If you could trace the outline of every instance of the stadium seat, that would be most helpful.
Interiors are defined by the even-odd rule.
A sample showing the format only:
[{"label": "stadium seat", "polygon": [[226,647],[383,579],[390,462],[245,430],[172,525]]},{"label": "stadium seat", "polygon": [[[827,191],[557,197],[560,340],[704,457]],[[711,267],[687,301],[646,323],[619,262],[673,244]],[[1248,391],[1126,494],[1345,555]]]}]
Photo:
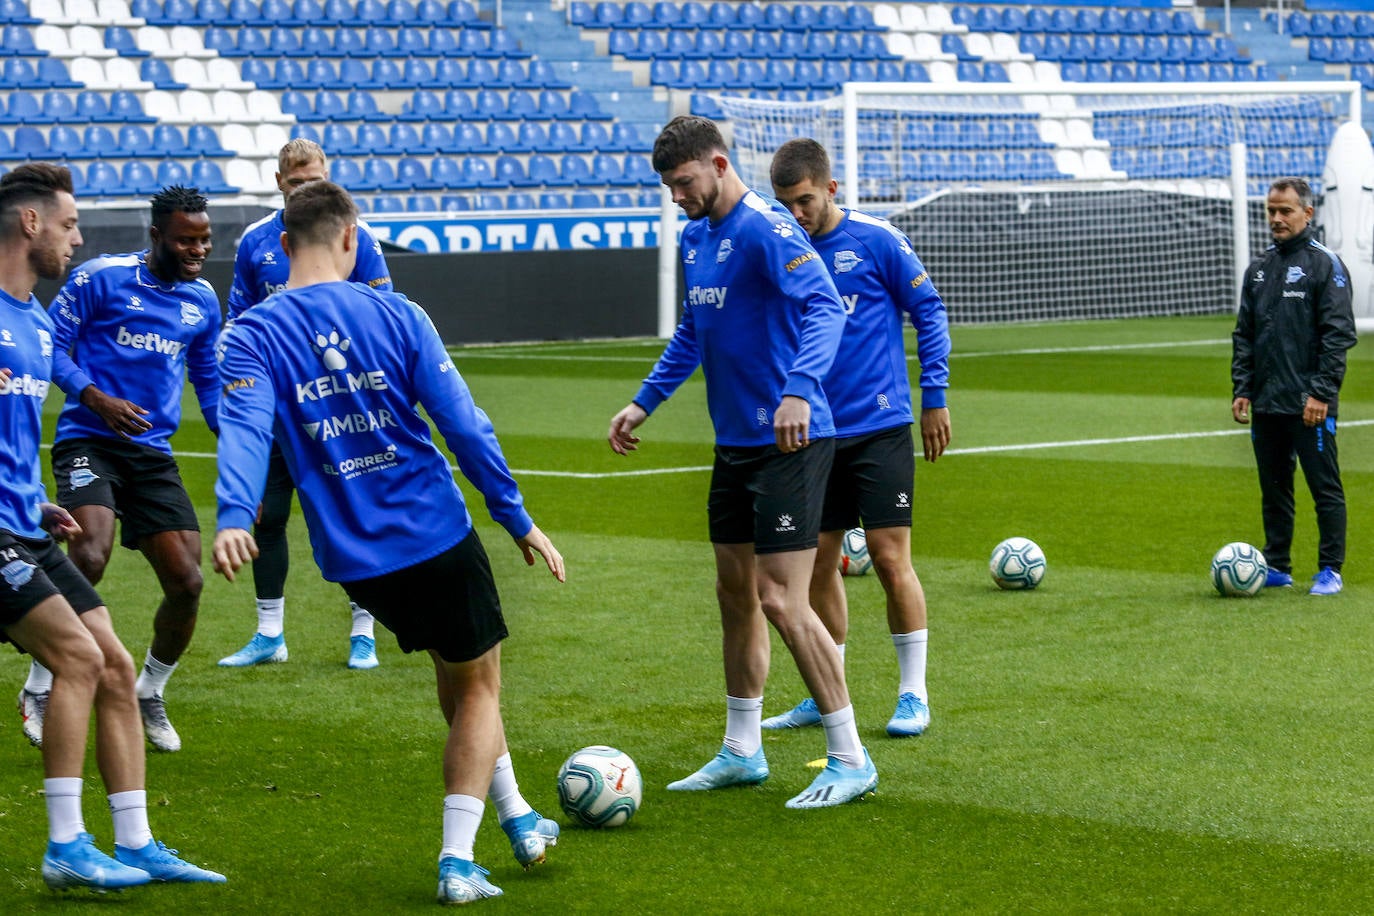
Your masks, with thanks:
[{"label": "stadium seat", "polygon": [[536,186],[541,183],[531,180],[527,174],[525,166],[521,159],[514,155],[508,154],[497,155],[493,168],[495,185],[519,188]]},{"label": "stadium seat", "polygon": [[560,179],[563,184],[578,186],[588,186],[602,184],[593,176],[589,162],[581,155],[574,153],[563,154],[559,161],[559,167]]},{"label": "stadium seat", "polygon": [[99,160],[91,163],[79,190],[80,196],[95,196],[106,197],[121,196],[125,194],[118,169],[110,163]]},{"label": "stadium seat", "polygon": [[496,187],[496,182],[491,164],[484,157],[468,155],[463,157],[460,161],[460,175],[461,187],[469,188]]},{"label": "stadium seat", "polygon": [[156,175],[149,164],[141,160],[135,159],[126,162],[120,170],[121,182],[127,193],[140,196],[155,194],[160,188]]},{"label": "stadium seat", "polygon": [[516,141],[509,151],[527,153],[537,152],[548,148],[550,144],[547,127],[539,121],[527,120],[518,124]]},{"label": "stadium seat", "polygon": [[557,162],[553,157],[547,154],[535,154],[530,157],[527,166],[527,175],[533,186],[546,186],[558,184],[560,180]]}]

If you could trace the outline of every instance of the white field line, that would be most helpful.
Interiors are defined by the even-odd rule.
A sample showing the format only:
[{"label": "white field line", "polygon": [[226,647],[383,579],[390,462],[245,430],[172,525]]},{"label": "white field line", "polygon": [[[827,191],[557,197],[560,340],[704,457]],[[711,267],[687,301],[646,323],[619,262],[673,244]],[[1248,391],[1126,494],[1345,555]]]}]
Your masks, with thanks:
[{"label": "white field line", "polygon": [[[1239,427],[1234,429],[1132,436],[993,445],[948,449],[945,456],[971,455],[1038,450],[1076,448],[1211,438],[1248,434],[1249,427]],[[596,480],[707,472],[711,470],[710,465],[629,470],[609,472],[581,472],[512,468],[512,474],[517,476]],[[1374,419],[1339,422],[1339,428],[1354,428],[1374,426]],[[193,452],[177,452],[177,458],[214,459],[215,453]],[[451,465],[451,471],[458,472],[459,468]],[[47,443],[42,448],[51,448]]]},{"label": "white field line", "polygon": [[[1231,345],[1231,338],[1199,340],[1110,344],[1069,347],[1050,347],[960,352],[952,352],[951,360],[976,358],[1036,355],[1164,349],[1187,347]],[[538,352],[491,349],[451,349],[450,354],[461,359],[477,358],[539,360],[579,362],[625,362],[644,363],[646,358],[634,356],[601,356],[581,354],[560,354],[548,351]],[[644,345],[654,345],[658,353],[664,342],[655,340]],[[907,356],[907,362],[918,362],[918,357],[913,354]]]}]

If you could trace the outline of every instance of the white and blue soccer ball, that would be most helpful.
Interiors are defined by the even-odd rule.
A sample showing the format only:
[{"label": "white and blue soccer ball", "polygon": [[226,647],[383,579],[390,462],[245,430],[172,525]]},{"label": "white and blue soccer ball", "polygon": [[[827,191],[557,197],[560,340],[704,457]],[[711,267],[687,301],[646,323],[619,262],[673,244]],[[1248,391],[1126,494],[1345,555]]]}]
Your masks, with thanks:
[{"label": "white and blue soccer ball", "polygon": [[1042,581],[1047,568],[1045,555],[1036,543],[1024,537],[1012,537],[1004,540],[995,547],[990,557],[989,568],[992,579],[999,588],[1009,590],[1033,589]]},{"label": "white and blue soccer ball", "polygon": [[1221,595],[1229,597],[1251,597],[1263,588],[1267,578],[1268,570],[1267,563],[1261,551],[1252,545],[1242,542],[1233,542],[1225,545],[1214,555],[1211,565],[1211,578],[1214,586]]},{"label": "white and blue soccer ball", "polygon": [[640,806],[642,795],[642,779],[636,764],[630,756],[610,746],[589,746],[575,752],[563,764],[558,774],[557,785],[560,804],[564,812],[581,824],[590,827],[613,827],[623,825],[634,815]]},{"label": "white and blue soccer ball", "polygon": [[872,560],[867,546],[864,528],[854,528],[845,531],[842,538],[839,568],[842,575],[849,576],[860,576],[866,574],[872,567]]}]

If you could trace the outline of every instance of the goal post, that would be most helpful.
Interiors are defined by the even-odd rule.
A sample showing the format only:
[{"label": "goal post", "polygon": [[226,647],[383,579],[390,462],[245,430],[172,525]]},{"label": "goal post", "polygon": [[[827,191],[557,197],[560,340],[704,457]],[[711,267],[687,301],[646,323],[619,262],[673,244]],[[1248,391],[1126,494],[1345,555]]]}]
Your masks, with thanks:
[{"label": "goal post", "polygon": [[942,83],[847,83],[839,96],[803,101],[713,96],[730,128],[735,164],[749,185],[769,189],[768,167],[776,147],[792,137],[813,136],[830,150],[843,204],[887,217],[910,236],[939,284],[954,321],[1033,320],[1226,312],[1234,308],[1243,269],[1269,240],[1261,204],[1270,180],[1283,174],[1304,177],[1320,195],[1326,148],[1340,123],[1360,120],[1362,88],[1355,82],[1313,81],[1274,83]]}]

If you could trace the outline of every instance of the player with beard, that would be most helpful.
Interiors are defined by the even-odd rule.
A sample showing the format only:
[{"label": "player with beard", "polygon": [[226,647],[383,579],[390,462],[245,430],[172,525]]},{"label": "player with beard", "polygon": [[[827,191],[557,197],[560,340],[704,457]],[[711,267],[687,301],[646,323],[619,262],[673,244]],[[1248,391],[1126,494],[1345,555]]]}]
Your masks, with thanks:
[{"label": "player with beard", "polygon": [[[59,505],[72,513],[81,530],[70,539],[69,557],[90,583],[99,584],[111,556],[118,518],[122,545],[144,553],[164,593],[155,615],[153,639],[137,682],[138,700],[148,740],[163,752],[180,750],[181,739],[167,718],[162,692],[194,633],[202,584],[199,524],[168,442],[180,424],[182,391],[188,374],[207,425],[216,433],[219,392],[215,345],[221,323],[219,301],[211,285],[200,276],[213,242],[206,198],[193,188],[172,185],[151,199],[150,247],[138,253],[101,256],[77,267],[48,310],[54,325],[53,380],[67,395],[57,424],[51,458]],[[42,720],[52,675],[35,661],[19,699],[25,734],[35,746],[42,743]]]},{"label": "player with beard", "polygon": [[[82,887],[117,889],[156,881],[223,883],[224,876],[186,863],[153,838],[147,817],[146,764],[135,692],[133,660],[113,630],[108,607],[54,541],[83,536],[70,513],[46,501],[38,457],[42,431],[42,404],[50,385],[54,353],[52,320],[32,293],[38,279],[59,280],[81,239],[70,171],[47,163],[26,163],[0,178],[0,342],[0,516],[0,638],[41,660],[51,669],[46,740],[43,747],[43,795],[49,823],[47,850],[40,870],[45,883],[55,889]],[[103,853],[86,830],[82,809],[84,759],[92,712],[96,720],[96,761],[108,796],[115,836],[115,856]]]}]

